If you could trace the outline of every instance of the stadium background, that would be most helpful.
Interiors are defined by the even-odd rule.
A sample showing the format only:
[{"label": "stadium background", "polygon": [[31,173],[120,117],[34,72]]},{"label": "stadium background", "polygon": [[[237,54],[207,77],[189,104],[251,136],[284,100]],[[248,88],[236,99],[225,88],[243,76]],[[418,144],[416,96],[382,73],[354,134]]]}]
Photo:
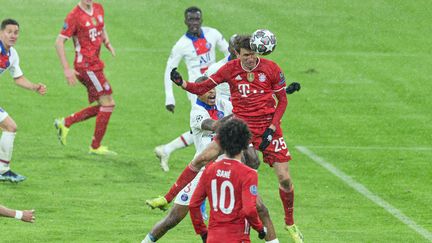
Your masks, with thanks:
[{"label": "stadium background", "polygon": [[[60,147],[52,124],[54,118],[66,115],[86,105],[86,94],[83,86],[67,87],[53,44],[62,26],[64,18],[78,0],[1,0],[0,18],[13,17],[21,24],[20,38],[16,47],[20,55],[22,70],[31,81],[47,83],[48,93],[44,98],[16,87],[7,73],[0,80],[0,105],[12,115],[19,127],[12,166],[29,179],[19,185],[0,183],[0,203],[15,208],[36,208],[36,224],[24,224],[14,220],[0,219],[0,242],[139,242],[151,228],[165,213],[145,207],[143,200],[163,194],[195,152],[190,148],[174,153],[170,161],[171,171],[163,174],[153,153],[153,147],[169,140],[184,131],[188,125],[189,104],[183,91],[176,90],[176,112],[171,114],[164,110],[163,74],[170,48],[186,29],[183,20],[183,9],[195,4],[203,10],[204,24],[219,29],[226,38],[235,33],[250,33],[259,28],[268,28],[276,34],[279,46],[269,58],[278,62],[286,74],[288,82],[299,81],[303,90],[289,97],[289,104],[282,123],[293,158],[291,169],[296,188],[295,219],[308,242],[426,242],[432,231],[432,211],[430,187],[432,183],[432,135],[431,90],[432,39],[430,28],[430,5],[428,1],[389,1],[384,0],[346,1],[227,1],[103,1],[110,40],[118,54],[113,59],[105,49],[101,53],[106,65],[106,74],[112,85],[117,105],[112,117],[104,143],[119,153],[118,157],[108,158],[91,156],[87,153],[94,126],[94,121],[78,124],[70,130],[68,147]],[[263,164],[259,170],[260,192],[269,208],[281,242],[289,242],[288,235],[283,229],[283,214],[277,192],[277,183],[272,171]],[[300,153],[303,146],[399,210],[417,224],[409,226],[349,186],[343,181],[315,162],[310,153]],[[190,221],[187,217],[181,224],[167,234],[160,242],[200,242],[194,234]],[[67,55],[72,60],[72,44],[69,40]],[[426,230],[425,237],[415,231],[419,226]],[[258,243],[256,232],[252,232],[251,240]],[[186,74],[184,65],[179,69]]]}]

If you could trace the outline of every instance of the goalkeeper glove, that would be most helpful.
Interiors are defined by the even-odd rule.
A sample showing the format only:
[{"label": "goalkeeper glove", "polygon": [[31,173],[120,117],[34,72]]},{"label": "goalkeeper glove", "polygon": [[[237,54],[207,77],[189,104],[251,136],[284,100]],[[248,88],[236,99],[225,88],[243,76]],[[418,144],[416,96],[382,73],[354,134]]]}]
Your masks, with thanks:
[{"label": "goalkeeper glove", "polygon": [[301,87],[300,83],[296,82],[292,82],[286,89],[286,93],[289,94],[291,94],[295,92],[296,91],[298,91],[302,88]]},{"label": "goalkeeper glove", "polygon": [[264,239],[267,234],[267,229],[264,225],[263,229],[258,232],[258,238],[260,239]]},{"label": "goalkeeper glove", "polygon": [[183,84],[183,80],[179,72],[177,72],[177,68],[176,68],[172,69],[172,70],[170,74],[170,78],[176,85],[181,86]]},{"label": "goalkeeper glove", "polygon": [[275,131],[270,128],[267,128],[262,136],[262,141],[260,145],[259,144],[259,149],[260,151],[264,151],[270,144],[273,138],[272,135],[273,135]]}]

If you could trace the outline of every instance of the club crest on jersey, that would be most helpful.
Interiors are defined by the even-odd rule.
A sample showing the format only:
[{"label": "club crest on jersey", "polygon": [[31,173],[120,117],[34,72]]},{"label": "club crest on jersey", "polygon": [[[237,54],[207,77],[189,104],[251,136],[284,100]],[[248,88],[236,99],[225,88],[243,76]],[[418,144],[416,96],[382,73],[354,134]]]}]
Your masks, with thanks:
[{"label": "club crest on jersey", "polygon": [[100,23],[103,23],[103,16],[102,15],[98,15],[98,19]]},{"label": "club crest on jersey", "polygon": [[247,79],[249,82],[253,82],[255,78],[254,73],[247,73]]},{"label": "club crest on jersey", "polygon": [[251,185],[250,188],[250,192],[251,194],[256,196],[258,193],[257,186],[255,185]]},{"label": "club crest on jersey", "polygon": [[91,18],[91,20],[94,26],[98,25],[97,24],[97,22],[96,18],[92,17],[94,18]]},{"label": "club crest on jersey", "polygon": [[265,82],[266,80],[266,75],[263,73],[259,73],[258,76],[259,81],[261,82]]}]

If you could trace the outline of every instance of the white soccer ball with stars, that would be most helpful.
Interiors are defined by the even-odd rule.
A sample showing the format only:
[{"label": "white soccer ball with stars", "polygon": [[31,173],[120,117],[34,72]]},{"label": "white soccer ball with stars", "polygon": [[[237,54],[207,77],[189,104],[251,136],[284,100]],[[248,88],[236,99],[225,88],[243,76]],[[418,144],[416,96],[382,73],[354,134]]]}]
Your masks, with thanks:
[{"label": "white soccer ball with stars", "polygon": [[250,46],[252,50],[261,55],[267,55],[273,52],[275,48],[277,43],[275,35],[270,31],[266,29],[257,29],[252,35],[250,41]]}]

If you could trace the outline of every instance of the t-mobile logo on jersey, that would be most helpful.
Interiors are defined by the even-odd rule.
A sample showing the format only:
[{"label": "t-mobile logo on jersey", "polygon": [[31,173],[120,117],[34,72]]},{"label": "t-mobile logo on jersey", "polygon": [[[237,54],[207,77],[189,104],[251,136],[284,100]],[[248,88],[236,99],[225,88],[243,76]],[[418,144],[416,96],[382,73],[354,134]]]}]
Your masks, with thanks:
[{"label": "t-mobile logo on jersey", "polygon": [[241,95],[241,97],[247,97],[247,94],[250,93],[249,88],[249,84],[239,84],[238,87],[239,92]]}]

